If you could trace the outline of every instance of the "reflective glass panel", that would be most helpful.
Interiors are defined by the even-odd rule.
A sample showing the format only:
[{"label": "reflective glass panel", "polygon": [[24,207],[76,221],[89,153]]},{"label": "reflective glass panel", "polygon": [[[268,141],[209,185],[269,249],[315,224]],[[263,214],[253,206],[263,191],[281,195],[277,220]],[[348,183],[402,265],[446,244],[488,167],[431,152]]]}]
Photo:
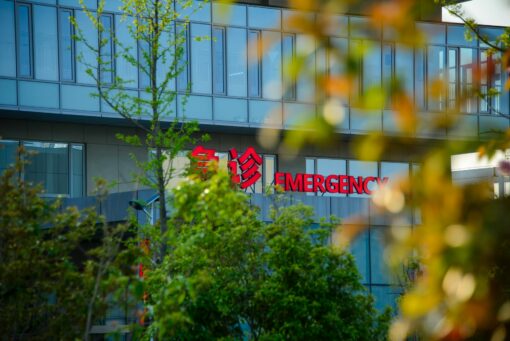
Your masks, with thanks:
[{"label": "reflective glass panel", "polygon": [[250,30],[248,34],[249,35],[248,48],[248,53],[249,63],[248,67],[249,97],[260,97],[260,58],[260,31],[256,31]]},{"label": "reflective glass panel", "polygon": [[[443,83],[446,81],[445,68],[445,48],[436,46],[431,46],[428,48],[427,69],[428,86],[433,86],[432,83]],[[445,108],[445,97],[446,97],[444,93],[437,94],[429,94],[428,99],[428,109],[431,111],[443,111]]]},{"label": "reflective glass panel", "polygon": [[[184,24],[178,24],[177,27],[177,39],[180,43],[176,50],[176,55],[178,59],[178,71],[179,73],[177,77],[177,89],[181,91],[185,91],[188,87],[189,77],[188,52],[189,46],[189,40],[188,27]],[[142,83],[142,78],[140,80]]]},{"label": "reflective glass panel", "polygon": [[30,5],[22,4],[17,4],[17,28],[18,50],[18,75],[22,77],[32,77],[32,72],[31,31],[31,16]]},{"label": "reflective glass panel", "polygon": [[469,48],[460,48],[459,69],[460,93],[461,99],[462,97],[461,111],[467,113],[475,113],[477,110],[477,101],[476,97],[473,92],[475,87],[474,73],[477,67],[476,62],[476,56],[477,50]]},{"label": "reflective glass panel", "polygon": [[279,32],[267,31],[263,31],[262,36],[265,46],[267,46],[262,57],[262,93],[264,98],[277,100],[282,98],[282,64],[281,41],[281,35]]},{"label": "reflective glass panel", "polygon": [[114,69],[113,56],[113,15],[101,15],[101,23],[103,26],[103,30],[101,33],[101,50],[100,52],[102,63],[100,72],[101,76],[101,82],[106,83],[113,83],[113,73]]},{"label": "reflective glass panel", "polygon": [[192,91],[196,93],[211,93],[212,87],[212,75],[211,44],[210,38],[211,34],[211,28],[209,25],[199,24],[191,24],[191,75]]},{"label": "reflective glass panel", "polygon": [[42,184],[46,194],[56,195],[57,194],[69,195],[69,164],[68,145],[64,143],[32,142],[23,142],[28,153],[34,153],[28,157],[30,162],[25,168],[25,179],[36,184],[40,183]]},{"label": "reflective glass panel", "polygon": [[225,29],[222,27],[213,27],[213,61],[214,65],[213,70],[213,81],[214,93],[219,94],[225,94]]},{"label": "reflective glass panel", "polygon": [[0,75],[13,77],[16,76],[16,63],[15,40],[14,15],[14,5],[13,1],[0,0],[0,71]]},{"label": "reflective glass panel", "polygon": [[45,80],[58,80],[58,49],[57,26],[57,12],[54,7],[33,5],[34,19],[34,62],[35,78]]},{"label": "reflective glass panel", "polygon": [[[291,34],[284,34],[282,42],[282,51],[283,61],[284,65],[290,65],[294,62],[295,54],[295,35]],[[296,87],[295,80],[290,74],[286,73],[284,75],[284,100],[296,100]],[[283,70],[288,70],[291,68],[286,68]]]},{"label": "reflective glass panel", "polygon": [[61,80],[70,81],[74,80],[74,64],[73,31],[73,26],[70,20],[72,17],[72,10],[66,9],[61,9],[59,13],[59,28],[60,60],[60,74]]},{"label": "reflective glass panel", "polygon": [[450,48],[448,51],[448,109],[455,109],[457,100],[457,48]]},{"label": "reflective glass panel", "polygon": [[76,197],[80,197],[84,195],[84,150],[84,146],[79,144],[73,144],[71,147],[71,167],[72,171],[71,182],[71,196]]},{"label": "reflective glass panel", "polygon": [[18,141],[0,140],[0,175],[7,168],[15,163],[16,159],[18,145],[19,145]]},{"label": "reflective glass panel", "polygon": [[244,97],[247,95],[247,43],[246,30],[238,28],[227,28],[227,79],[228,95]]}]

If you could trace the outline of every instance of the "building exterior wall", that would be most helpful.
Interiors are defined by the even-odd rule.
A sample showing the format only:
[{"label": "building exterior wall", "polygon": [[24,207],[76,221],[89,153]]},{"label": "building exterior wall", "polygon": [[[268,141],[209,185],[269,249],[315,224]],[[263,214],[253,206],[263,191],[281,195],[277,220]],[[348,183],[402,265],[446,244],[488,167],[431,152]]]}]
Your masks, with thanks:
[{"label": "building exterior wall", "polygon": [[[344,101],[345,119],[337,126],[335,140],[327,147],[307,146],[296,155],[276,149],[265,149],[259,143],[257,129],[265,125],[281,131],[295,129],[299,118],[305,115],[321,115],[322,107],[314,102],[316,88],[314,79],[297,81],[295,99],[285,98],[282,94],[283,37],[292,36],[296,48],[309,48],[303,42],[308,41],[298,32],[288,32],[281,20],[291,13],[281,2],[255,1],[255,5],[235,3],[232,15],[228,20],[221,16],[218,2],[208,3],[191,18],[188,46],[191,53],[187,73],[192,84],[187,106],[181,106],[182,92],[166,118],[170,123],[175,117],[197,120],[204,132],[210,133],[212,140],[204,145],[224,154],[234,147],[241,152],[252,145],[260,154],[276,156],[276,171],[295,173],[310,173],[308,159],[318,164],[320,159],[344,162],[347,174],[356,161],[351,153],[350,145],[357,136],[375,130],[390,135],[398,133],[391,110],[364,111],[354,106],[351,98]],[[50,0],[28,1],[0,0],[0,141],[39,141],[84,146],[84,196],[93,194],[94,179],[101,176],[114,184],[109,206],[115,219],[121,219],[125,212],[129,197],[137,197],[143,188],[130,175],[138,171],[129,153],[146,161],[148,150],[127,145],[115,137],[116,133],[132,134],[138,132],[96,97],[91,97],[96,91],[93,83],[76,59],[78,51],[86,52],[78,42],[73,44],[70,63],[65,63],[64,32],[66,20],[56,20],[70,12],[84,28],[89,37],[97,35],[89,26],[77,0]],[[425,49],[409,50],[401,47],[383,27],[378,37],[368,35],[359,27],[368,24],[365,17],[354,15],[338,15],[338,28],[330,38],[347,50],[358,44],[370,44],[372,51],[361,63],[365,69],[362,90],[383,83],[383,66],[389,67],[392,77],[403,74],[416,105],[421,108],[419,115],[425,122],[452,114],[447,109],[449,102],[457,98],[460,87],[468,84],[455,84],[439,103],[427,99],[426,82],[439,75],[446,77],[449,67],[459,74],[473,72],[474,65],[482,65],[484,46],[477,41],[464,41],[463,26],[433,22],[418,22],[418,26],[428,34],[430,41]],[[398,217],[381,216],[367,195],[328,196],[296,194],[289,196],[291,201],[301,201],[315,208],[316,220],[334,214],[344,219],[359,214],[369,227],[351,246],[365,285],[376,295],[378,307],[394,303],[400,291],[392,286],[399,283],[383,266],[383,243],[393,222],[397,221],[403,229],[419,224],[419,217],[407,212]],[[462,113],[455,129],[432,132],[431,127],[424,123],[414,132],[420,138],[416,145],[395,144],[390,147],[382,162],[370,164],[377,176],[384,176],[385,166],[396,162],[409,173],[427,145],[443,139],[481,139],[488,131],[509,128],[510,119],[486,108],[480,99],[476,101]],[[275,37],[277,42],[260,63],[262,78],[256,85],[249,76],[247,49],[251,33]],[[195,41],[192,37],[212,34],[215,27],[225,32],[225,59],[226,79],[222,84],[226,90],[221,93],[215,90],[213,74],[213,42],[209,40]],[[139,46],[128,38],[115,0],[107,0],[105,11],[112,16],[116,35],[136,50]],[[131,93],[144,97],[143,83],[137,70],[116,60],[116,74],[134,81]],[[318,69],[331,62],[330,56],[325,56],[313,46],[310,50],[310,69]],[[252,202],[261,208],[261,217],[266,218],[272,200],[257,193],[251,195]],[[510,114],[509,94],[503,93],[497,100],[498,112]],[[493,37],[503,30],[497,27],[481,27],[482,31]],[[12,159],[0,149],[0,170]],[[85,0],[86,5],[93,9],[97,8],[97,0]],[[505,84],[507,75],[501,71],[498,85]],[[460,66],[464,54],[472,60]],[[258,89],[260,94],[249,93],[251,85]],[[339,169],[324,169],[330,174],[338,174]],[[454,174],[454,178],[463,179],[462,175]],[[277,88],[268,85],[270,79]],[[71,192],[59,194],[77,196]]]}]

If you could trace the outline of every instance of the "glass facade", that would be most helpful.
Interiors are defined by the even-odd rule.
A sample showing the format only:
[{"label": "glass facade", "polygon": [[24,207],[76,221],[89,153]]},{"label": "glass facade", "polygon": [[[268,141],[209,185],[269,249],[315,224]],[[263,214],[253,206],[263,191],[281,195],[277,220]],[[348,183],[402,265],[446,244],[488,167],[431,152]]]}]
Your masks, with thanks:
[{"label": "glass facade", "polygon": [[[391,114],[391,85],[398,81],[412,98],[421,114],[460,111],[469,121],[475,136],[496,126],[508,128],[508,119],[499,116],[510,113],[508,93],[503,90],[508,78],[499,53],[489,54],[485,45],[476,41],[465,42],[461,25],[438,23],[417,23],[418,28],[424,31],[430,39],[425,47],[412,49],[393,41],[389,35],[383,34],[380,40],[366,34],[366,19],[353,16],[335,16],[336,28],[330,32],[329,43],[340,51],[339,55],[326,53],[313,38],[288,29],[282,22],[288,10],[235,3],[230,16],[225,16],[221,3],[203,4],[197,12],[189,11],[190,23],[178,21],[169,27],[164,39],[178,37],[181,43],[168,51],[168,64],[177,55],[180,72],[171,87],[178,91],[178,98],[172,108],[179,116],[221,126],[246,127],[255,128],[265,123],[280,129],[295,124],[299,115],[321,113],[322,108],[314,103],[319,96],[315,77],[317,72],[326,72],[333,76],[342,76],[346,71],[341,57],[361,50],[367,52],[356,61],[361,67],[353,93],[339,99],[346,116],[337,129],[346,133],[366,130],[357,99],[360,94],[382,85],[387,92],[386,110],[379,110],[373,115],[383,131],[391,128],[384,119]],[[96,48],[101,40],[100,55],[105,64],[98,75],[103,83],[112,83],[117,75],[128,82],[125,87],[134,94],[147,98],[144,90],[151,82],[147,61],[149,57],[147,45],[130,37],[126,24],[113,2],[107,2],[104,14],[100,19],[103,29],[99,34],[76,1],[67,0],[59,1],[17,2],[0,0],[0,108],[19,109],[42,108],[46,111],[99,118],[110,109],[95,96],[95,82],[78,56],[95,65],[95,57],[84,43],[73,40],[74,28],[69,19],[74,18],[88,41]],[[36,141],[23,141],[4,140],[0,142],[5,148],[0,149],[0,171],[15,160],[17,145],[24,144],[28,150],[36,152],[23,175],[27,180],[42,183],[48,195],[80,196],[85,194],[85,148],[83,144]],[[386,275],[381,261],[386,231],[381,224],[370,224],[370,229],[360,235],[351,246],[364,281],[380,302],[390,303],[400,293],[392,288],[394,279]],[[405,162],[375,162],[315,157],[308,157],[304,162],[307,173],[388,177],[392,179],[408,175],[410,164]],[[263,155],[262,179],[246,191],[259,194],[273,182],[273,174],[278,167],[277,156]],[[284,64],[306,54],[306,75],[289,76]],[[115,55],[120,46],[115,45],[114,37],[130,48],[132,57],[141,61],[139,69]],[[353,197],[353,201],[366,202],[366,194],[319,193],[324,196]],[[431,92],[429,84],[442,80],[446,85],[441,91]],[[496,70],[493,74],[477,79],[476,68]],[[496,28],[480,27],[491,39],[502,31]],[[173,166],[183,168],[186,162],[183,154]],[[97,7],[97,2],[85,0],[85,4],[93,10]],[[228,153],[217,153],[224,164],[228,159]],[[478,86],[482,95],[478,100],[472,93]],[[189,90],[186,107],[181,104]]]},{"label": "glass facade", "polygon": [[[178,67],[182,70],[171,88],[183,93],[189,89],[192,94],[208,97],[200,101],[211,103],[209,112],[195,115],[199,119],[230,121],[240,125],[267,121],[283,127],[287,122],[278,112],[257,111],[257,107],[279,107],[280,114],[286,102],[312,103],[312,115],[322,109],[314,103],[316,96],[314,73],[326,70],[332,75],[341,75],[344,71],[338,56],[325,54],[312,37],[289,31],[282,23],[282,18],[288,17],[289,11],[281,9],[239,4],[233,6],[233,15],[226,17],[221,8],[222,4],[204,4],[196,13],[190,12],[190,22],[171,25],[164,39],[178,36],[182,43],[176,51],[169,49],[168,61],[175,52],[179,57]],[[361,131],[369,128],[356,113],[358,95],[380,85],[388,90],[386,109],[390,111],[391,85],[396,79],[413,98],[417,107],[422,112],[443,112],[456,109],[467,115],[496,115],[509,113],[509,99],[504,87],[508,77],[501,64],[502,56],[496,53],[488,56],[485,44],[475,41],[464,41],[462,25],[435,23],[417,23],[418,28],[424,31],[428,37],[428,46],[413,50],[392,41],[391,35],[383,34],[382,40],[375,40],[366,33],[367,22],[363,17],[337,16],[338,28],[331,32],[330,43],[343,54],[366,51],[359,61],[361,69],[350,98],[343,98],[342,103],[354,110],[346,110],[346,119],[339,129]],[[116,75],[127,81],[126,88],[141,92],[150,82],[148,70],[142,66],[137,73],[131,65],[115,54],[114,36],[130,49],[132,56],[141,60],[149,57],[143,42],[133,40],[115,7],[108,5],[100,20],[103,27],[100,37],[84,12],[71,2],[37,4],[0,0],[0,62],[0,83],[18,77],[53,83],[58,88],[56,101],[50,107],[64,111],[72,107],[99,115],[112,110],[104,104],[84,106],[67,105],[68,100],[64,98],[69,92],[61,83],[74,83],[78,86],[91,86],[88,90],[82,89],[82,93],[93,93],[94,79],[87,74],[88,67],[78,60],[80,56],[93,66],[95,62],[93,53],[81,41],[73,41],[74,29],[69,20],[74,17],[86,39],[95,49],[101,40],[101,59],[106,63],[100,71],[100,79],[105,83],[112,83]],[[307,75],[289,76],[283,66],[297,55],[307,55],[306,65]],[[232,101],[233,108],[226,107],[228,102],[215,99],[226,96],[247,101],[251,98],[267,102],[247,102],[247,114],[231,115],[239,106],[239,102]],[[491,126],[499,123],[490,118],[468,120],[477,126],[472,129],[477,134],[484,131],[485,122]],[[476,77],[477,67],[496,70],[490,77]],[[443,91],[430,91],[428,84],[441,81],[447,85]],[[0,104],[21,105],[20,97],[2,99]],[[500,29],[481,27],[482,31],[490,37],[496,36]],[[23,101],[28,106],[42,107],[35,101]],[[472,95],[479,87],[482,95],[480,99]],[[91,2],[85,2],[93,11],[96,6]],[[383,124],[382,130],[392,129],[391,125]],[[3,96],[11,96],[12,92],[8,91]]]},{"label": "glass facade", "polygon": [[84,169],[84,144],[53,142],[0,140],[0,172],[14,163],[17,156],[17,150],[20,145],[24,146],[26,153],[24,156],[28,162],[25,166],[21,174],[25,180],[35,184],[42,184],[45,196],[56,196],[58,195],[76,197],[80,197],[84,195],[84,184],[85,180]]}]

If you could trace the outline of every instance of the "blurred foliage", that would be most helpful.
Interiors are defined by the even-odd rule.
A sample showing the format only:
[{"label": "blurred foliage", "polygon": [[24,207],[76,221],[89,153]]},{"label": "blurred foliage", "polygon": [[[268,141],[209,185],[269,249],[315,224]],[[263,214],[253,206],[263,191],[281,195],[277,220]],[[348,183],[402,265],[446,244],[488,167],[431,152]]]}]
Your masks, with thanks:
[{"label": "blurred foliage", "polygon": [[174,211],[169,232],[170,251],[160,266],[151,267],[150,255],[146,262],[144,284],[149,295],[147,306],[151,323],[148,334],[161,339],[201,340],[206,339],[298,339],[381,340],[385,338],[390,313],[378,314],[373,305],[373,299],[360,283],[360,276],[351,255],[339,249],[335,250],[327,241],[334,225],[327,223],[314,227],[311,208],[302,205],[292,206],[278,199],[270,215],[271,223],[264,223],[259,218],[257,208],[250,205],[248,196],[233,187],[229,175],[220,172],[204,180],[199,175],[191,176],[175,190],[173,199]]}]

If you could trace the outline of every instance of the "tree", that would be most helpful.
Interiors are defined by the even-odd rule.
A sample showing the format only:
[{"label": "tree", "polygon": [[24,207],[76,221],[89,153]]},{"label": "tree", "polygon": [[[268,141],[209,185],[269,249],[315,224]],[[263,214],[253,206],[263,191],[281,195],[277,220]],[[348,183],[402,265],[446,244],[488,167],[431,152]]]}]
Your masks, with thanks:
[{"label": "tree", "polygon": [[[172,218],[173,232],[169,238],[171,250],[160,268],[147,274],[146,283],[152,293],[148,305],[153,313],[154,336],[164,339],[186,339],[247,338],[256,340],[273,339],[304,339],[381,340],[385,338],[389,312],[380,315],[374,310],[372,297],[365,292],[352,256],[343,250],[333,248],[328,242],[332,224],[324,224],[319,227],[312,226],[312,210],[302,205],[287,207],[281,204],[276,206],[271,215],[271,224],[260,221],[257,209],[249,204],[248,196],[233,187],[228,175],[220,173],[203,180],[196,176],[182,184],[174,193],[174,214]],[[178,297],[178,302],[169,298],[169,294]]]},{"label": "tree", "polygon": [[[0,178],[0,204],[2,208],[0,212],[0,311],[0,332],[6,339],[21,340],[75,339],[82,336],[84,332],[87,340],[91,322],[99,318],[108,307],[105,298],[113,292],[111,275],[115,273],[115,280],[118,280],[123,272],[121,266],[129,252],[128,247],[121,251],[122,237],[126,231],[126,225],[110,226],[106,224],[104,217],[98,216],[93,209],[81,212],[72,207],[62,211],[58,200],[50,201],[41,197],[42,188],[25,182],[20,175],[26,162],[18,159],[15,165],[5,171]],[[123,273],[129,275],[130,271],[125,269]]]},{"label": "tree", "polygon": [[[136,180],[143,185],[155,189],[159,196],[158,222],[162,238],[157,239],[160,244],[160,258],[167,251],[164,236],[168,230],[167,187],[172,177],[177,176],[173,161],[187,144],[192,144],[196,140],[192,135],[198,131],[197,122],[186,122],[185,117],[177,117],[172,106],[178,99],[175,82],[176,78],[186,70],[187,47],[189,15],[182,14],[187,11],[191,13],[200,9],[201,5],[191,8],[192,2],[188,0],[167,1],[157,0],[121,0],[122,20],[125,24],[131,41],[139,45],[138,58],[136,48],[116,38],[109,17],[103,15],[105,0],[101,0],[96,11],[89,11],[81,0],[82,7],[99,35],[99,42],[87,38],[76,21],[72,19],[76,32],[75,39],[85,45],[94,58],[85,58],[85,54],[79,55],[79,61],[87,67],[86,73],[96,82],[97,96],[115,112],[138,128],[141,134],[129,135],[117,134],[118,138],[134,146],[147,148],[150,153],[148,161],[133,158],[142,171]],[[121,60],[139,72],[141,92],[140,96],[131,88],[139,88],[132,80],[122,78],[115,70],[115,60]],[[185,106],[187,96],[182,96],[181,105]],[[177,33],[173,32],[177,25]]]}]

